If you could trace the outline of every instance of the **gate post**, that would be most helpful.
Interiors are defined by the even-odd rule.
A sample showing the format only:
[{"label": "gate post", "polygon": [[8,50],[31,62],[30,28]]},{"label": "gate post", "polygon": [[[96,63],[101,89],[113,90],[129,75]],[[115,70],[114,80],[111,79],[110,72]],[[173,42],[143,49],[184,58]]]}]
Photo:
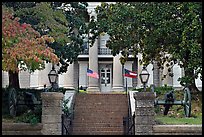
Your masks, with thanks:
[{"label": "gate post", "polygon": [[153,92],[136,92],[134,93],[135,105],[135,135],[153,135],[154,115],[155,115],[154,108],[154,103],[155,97]]},{"label": "gate post", "polygon": [[41,93],[42,103],[42,122],[43,126],[42,133],[44,135],[60,135],[62,134],[62,130],[61,125],[62,127],[62,122],[61,117],[62,113],[63,97],[64,97],[63,93],[59,92],[43,92]]}]

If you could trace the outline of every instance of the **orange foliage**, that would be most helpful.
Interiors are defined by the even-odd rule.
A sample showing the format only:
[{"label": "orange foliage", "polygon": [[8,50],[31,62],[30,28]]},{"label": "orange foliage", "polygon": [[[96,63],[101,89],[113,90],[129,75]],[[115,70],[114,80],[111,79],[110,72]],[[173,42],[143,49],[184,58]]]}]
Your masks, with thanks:
[{"label": "orange foliage", "polygon": [[2,11],[2,68],[5,72],[10,70],[14,72],[18,72],[21,69],[25,70],[28,69],[29,71],[33,71],[37,69],[44,69],[45,65],[45,61],[51,62],[55,64],[59,62],[59,58],[55,55],[53,49],[49,48],[46,43],[49,43],[54,42],[54,39],[45,35],[41,36],[38,32],[33,29],[30,24],[25,24],[27,23],[21,24],[19,22],[19,18],[14,18],[11,12],[7,9],[3,8]]}]

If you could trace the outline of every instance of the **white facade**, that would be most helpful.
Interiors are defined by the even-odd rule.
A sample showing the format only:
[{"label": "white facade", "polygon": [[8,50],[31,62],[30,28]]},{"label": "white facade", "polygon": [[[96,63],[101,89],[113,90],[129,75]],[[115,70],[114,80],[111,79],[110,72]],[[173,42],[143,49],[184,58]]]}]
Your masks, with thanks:
[{"label": "white facade", "polygon": [[[80,87],[87,88],[87,91],[92,92],[105,92],[124,91],[126,84],[126,78],[127,80],[127,85],[129,88],[134,87],[140,88],[143,86],[139,78],[139,75],[141,71],[143,66],[140,65],[138,60],[142,58],[142,54],[138,54],[136,58],[130,57],[126,63],[122,66],[119,60],[121,54],[112,57],[111,50],[106,47],[106,42],[110,37],[106,34],[101,36],[97,39],[92,47],[87,47],[86,52],[82,53],[78,56],[78,61],[73,63],[69,65],[67,72],[59,75],[58,83],[60,87],[70,88],[72,89]],[[20,88],[42,88],[45,84],[48,88],[50,85],[48,78],[48,74],[51,69],[51,64],[46,64],[46,68],[40,71],[36,70],[35,72],[31,74],[27,72],[21,72],[19,77],[20,83]],[[177,65],[175,65],[172,70],[175,76],[171,77],[168,77],[160,82],[160,86],[166,84],[175,88],[182,88],[178,81],[178,78],[184,75],[182,69]],[[129,70],[137,72],[138,76],[136,79],[128,78],[123,76],[123,67]],[[150,73],[150,77],[147,86],[154,84],[154,78],[155,74],[154,74],[152,69],[154,64],[147,65],[148,72]],[[101,3],[97,2],[90,2],[90,7],[89,5],[88,11],[91,15],[95,15],[94,8]],[[2,87],[8,86],[8,73],[2,71]],[[92,78],[87,76],[87,68],[88,68],[99,74],[99,79]],[[202,87],[202,81],[198,78],[196,81],[197,86],[201,91]],[[160,74],[166,74],[167,69],[165,68]]]}]

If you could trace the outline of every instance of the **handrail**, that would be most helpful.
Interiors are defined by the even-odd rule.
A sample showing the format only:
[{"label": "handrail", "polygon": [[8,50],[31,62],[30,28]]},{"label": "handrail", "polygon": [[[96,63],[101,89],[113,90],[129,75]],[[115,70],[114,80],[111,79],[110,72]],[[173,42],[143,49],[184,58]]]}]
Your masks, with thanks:
[{"label": "handrail", "polygon": [[133,100],[131,103],[131,98],[133,98],[130,94],[130,92],[128,92],[128,117],[125,117],[124,120],[124,134],[127,135],[134,135],[135,133],[135,115],[132,109],[132,108],[131,104],[135,102]]},{"label": "handrail", "polygon": [[129,105],[127,106],[130,106],[129,109],[129,114],[130,120],[129,118],[130,121],[128,123],[128,132],[127,130],[128,135],[134,135],[134,131],[136,131],[134,129],[135,125],[135,121],[134,123],[135,119],[135,114],[132,115],[133,112],[132,111],[130,97],[129,95],[128,102]]},{"label": "handrail", "polygon": [[[74,110],[75,100],[75,96],[76,92],[74,90],[73,92],[67,91],[66,90],[65,94],[65,98],[64,98],[65,100],[68,99],[68,101],[66,105],[67,105],[69,111],[67,112],[69,113],[66,113],[62,114],[62,135],[71,135],[72,131],[72,122],[74,118]],[[66,93],[67,93],[69,92],[69,93],[66,97]]]}]

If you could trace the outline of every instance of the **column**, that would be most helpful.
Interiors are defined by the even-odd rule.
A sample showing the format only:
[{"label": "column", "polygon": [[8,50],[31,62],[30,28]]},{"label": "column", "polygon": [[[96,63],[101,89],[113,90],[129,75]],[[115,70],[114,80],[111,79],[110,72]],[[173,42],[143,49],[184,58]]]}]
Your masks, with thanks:
[{"label": "column", "polygon": [[138,56],[138,72],[137,70],[138,74],[137,87],[139,88],[143,88],[143,83],[142,85],[141,81],[139,77],[139,73],[140,74],[143,68],[144,67],[140,64],[140,60],[142,60],[142,54],[140,53],[139,52],[137,58]]},{"label": "column", "polygon": [[47,88],[50,84],[49,80],[48,75],[52,67],[52,63],[46,63],[45,65],[45,69],[41,70],[40,70],[38,74],[39,74],[38,81],[39,82],[38,85],[39,83],[38,87],[40,88],[44,88],[45,83],[46,84]]},{"label": "column", "polygon": [[7,87],[9,84],[9,77],[8,72],[2,70],[2,87]]},{"label": "column", "polygon": [[138,67],[138,58],[136,57],[135,56],[134,61],[132,65],[132,69],[134,73],[135,71],[137,74],[137,78],[136,79],[132,79],[133,87],[135,88],[137,86],[137,82],[139,78]]},{"label": "column", "polygon": [[27,71],[23,71],[23,70],[19,72],[19,83],[21,88],[30,88],[30,73]]},{"label": "column", "polygon": [[66,73],[61,73],[63,74],[59,74],[58,76],[58,80],[59,84],[58,82],[59,86],[60,87],[64,87],[64,81],[65,83],[64,78]]},{"label": "column", "polygon": [[112,90],[115,91],[124,91],[123,78],[122,63],[121,65],[119,58],[120,60],[121,55],[119,54],[120,55],[116,55],[113,59],[113,85]]},{"label": "column", "polygon": [[[96,39],[92,47],[89,47],[89,69],[91,69],[93,71],[98,73],[98,48],[99,42],[98,44],[99,40],[97,39]],[[96,92],[100,91],[99,88],[99,79],[93,78],[92,77],[88,77],[89,82],[88,85],[87,91],[92,92]]]},{"label": "column", "polygon": [[153,83],[156,87],[160,86],[160,70],[158,66],[156,61],[154,61],[153,64],[153,69],[154,67],[153,74]]},{"label": "column", "polygon": [[147,67],[147,71],[148,71],[150,75],[149,74],[149,79],[147,83],[147,86],[149,86],[153,84],[153,72],[152,68],[153,70],[153,65],[151,64],[150,63]]},{"label": "column", "polygon": [[176,89],[181,89],[182,87],[180,84],[179,80],[178,82],[178,77],[179,79],[182,75],[182,70],[178,64],[175,64],[173,67],[173,74],[174,72],[173,81],[173,87]]},{"label": "column", "polygon": [[67,88],[74,89],[74,63],[70,64],[69,65],[66,73],[63,73],[64,76],[62,80],[64,84],[64,86],[63,84],[64,88]]},{"label": "column", "polygon": [[79,65],[77,61],[75,61],[73,65],[74,65],[73,72],[74,88],[77,89],[78,89],[79,85]]},{"label": "column", "polygon": [[87,74],[88,62],[86,61],[80,61],[78,62],[79,64],[79,87],[82,86],[83,87],[87,87],[88,85],[88,78]]},{"label": "column", "polygon": [[[164,64],[163,75],[166,75],[166,79],[165,77],[162,81],[162,85],[166,85],[165,84],[169,86],[173,86],[173,77],[169,76],[168,68],[166,67],[166,63]],[[172,68],[170,73],[172,73],[173,69],[172,71]],[[163,76],[162,75],[162,77],[163,77]]]},{"label": "column", "polygon": [[196,86],[197,86],[200,91],[202,91],[202,82],[200,78],[201,76],[201,74],[199,74],[197,79],[195,79]]},{"label": "column", "polygon": [[[38,88],[39,84],[39,70],[36,70],[30,74],[30,87],[33,88]],[[51,84],[47,85],[47,86],[51,86],[49,85]]]}]

